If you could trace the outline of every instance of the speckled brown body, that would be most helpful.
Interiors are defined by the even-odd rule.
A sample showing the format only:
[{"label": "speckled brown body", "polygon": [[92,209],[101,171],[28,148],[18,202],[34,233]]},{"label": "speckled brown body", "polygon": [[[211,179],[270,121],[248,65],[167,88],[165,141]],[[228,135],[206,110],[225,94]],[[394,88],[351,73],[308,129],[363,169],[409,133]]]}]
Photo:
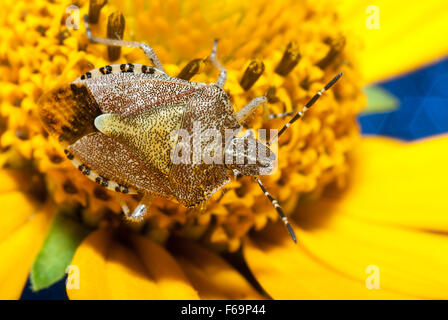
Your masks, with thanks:
[{"label": "speckled brown body", "polygon": [[[241,126],[237,120],[227,94],[220,88],[213,84],[194,83],[170,77],[155,68],[134,64],[108,66],[91,71],[72,82],[70,86],[63,87],[51,92],[43,97],[40,102],[40,114],[47,130],[56,136],[67,148],[66,152],[71,161],[87,176],[98,183],[115,191],[135,193],[146,193],[170,199],[174,199],[188,207],[193,207],[204,201],[229,181],[229,169],[223,164],[206,164],[202,160],[198,163],[173,163],[170,158],[170,152],[176,146],[178,137],[171,134],[182,128],[193,136],[194,122],[201,123],[201,130],[217,129],[224,138],[226,129],[239,129]],[[204,148],[207,141],[195,141],[202,145],[193,147]],[[226,147],[222,139],[222,151]]]}]

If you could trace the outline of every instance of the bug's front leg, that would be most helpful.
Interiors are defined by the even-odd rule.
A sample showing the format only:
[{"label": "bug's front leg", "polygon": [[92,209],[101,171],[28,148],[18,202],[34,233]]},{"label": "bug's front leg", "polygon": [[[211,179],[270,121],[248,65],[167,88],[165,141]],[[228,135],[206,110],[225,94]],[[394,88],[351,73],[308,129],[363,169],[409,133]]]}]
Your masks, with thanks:
[{"label": "bug's front leg", "polygon": [[260,106],[264,104],[267,100],[266,96],[262,96],[255,98],[251,101],[245,106],[236,114],[237,119],[241,124],[248,117]]},{"label": "bug's front leg", "polygon": [[93,36],[90,29],[88,21],[88,15],[84,15],[84,22],[86,29],[86,33],[88,38],[91,42],[103,44],[109,46],[125,47],[138,48],[144,51],[145,54],[155,67],[161,71],[165,72],[162,65],[153,48],[144,43],[137,42],[133,41],[128,41],[113,39],[105,38],[101,38]]},{"label": "bug's front leg", "polygon": [[221,88],[223,88],[227,79],[227,71],[225,67],[221,64],[217,57],[217,49],[218,39],[215,39],[213,44],[213,48],[209,58],[212,65],[217,68],[220,72],[216,84],[217,85]]},{"label": "bug's front leg", "polygon": [[129,208],[125,202],[123,201],[121,205],[125,217],[131,221],[142,221],[149,211],[149,209],[151,205],[153,200],[153,196],[149,194],[144,194],[143,198],[141,200],[134,210],[131,212]]}]

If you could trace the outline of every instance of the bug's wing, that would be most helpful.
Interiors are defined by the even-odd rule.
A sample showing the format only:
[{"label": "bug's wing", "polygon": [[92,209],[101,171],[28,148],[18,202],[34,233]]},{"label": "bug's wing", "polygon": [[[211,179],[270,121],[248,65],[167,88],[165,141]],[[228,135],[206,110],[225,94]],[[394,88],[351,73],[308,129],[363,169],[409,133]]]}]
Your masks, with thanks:
[{"label": "bug's wing", "polygon": [[230,181],[226,168],[222,165],[203,165],[180,164],[173,166],[170,176],[170,183],[173,194],[181,204],[182,204],[186,207],[194,207],[199,205],[205,201],[217,191]]},{"label": "bug's wing", "polygon": [[41,97],[38,102],[38,112],[41,120],[46,130],[57,139],[62,145],[66,146],[73,143],[78,139],[87,134],[95,131],[94,124],[94,120],[101,112],[98,105],[86,86],[80,85],[63,85],[52,90]]},{"label": "bug's wing", "polygon": [[[222,154],[225,149],[226,128],[236,130],[241,127],[236,118],[232,107],[225,92],[216,86],[212,85],[205,88],[199,92],[188,101],[182,125],[182,129],[187,131],[193,138],[198,132],[197,124],[200,125],[201,135],[204,139],[193,139],[192,143],[193,145],[192,150],[199,150],[203,153],[216,142],[216,152]],[[188,207],[193,207],[204,201],[230,181],[229,176],[229,171],[221,159],[216,162],[205,164],[203,156],[200,163],[178,164],[173,164],[170,174],[170,180],[171,188],[177,199],[183,204]],[[205,130],[213,130],[218,136],[211,141],[205,136]]]},{"label": "bug's wing", "polygon": [[64,147],[73,143],[85,135],[96,131],[94,124],[95,118],[102,113],[112,113],[128,115],[160,105],[187,98],[205,84],[194,83],[170,77],[154,68],[142,65],[125,64],[127,65],[112,65],[90,71],[69,84],[58,87],[43,95],[38,102],[39,115],[46,130],[57,139]]},{"label": "bug's wing", "polygon": [[91,171],[96,173],[100,176],[124,186],[131,187],[141,191],[145,191],[161,197],[170,198],[171,193],[165,181],[159,179],[153,173],[129,148],[120,142],[99,132],[95,132],[83,137],[67,148],[80,162],[89,167]]},{"label": "bug's wing", "polygon": [[113,114],[104,114],[96,118],[95,123],[96,128],[104,134],[121,142],[132,150],[134,154],[140,158],[155,175],[164,180],[168,177],[172,165],[171,156],[171,150],[177,142],[178,130],[181,126],[186,106],[185,102],[173,102],[163,105],[159,105],[142,112],[131,115]]},{"label": "bug's wing", "polygon": [[199,83],[194,83],[179,79],[170,77],[164,73],[154,68],[137,64],[125,64],[121,65],[113,65],[91,71],[74,81],[73,84],[78,84],[85,85],[98,104],[103,113],[111,113],[116,114],[129,115],[144,111],[152,107],[160,105],[164,105],[171,102],[187,98],[206,85]]}]

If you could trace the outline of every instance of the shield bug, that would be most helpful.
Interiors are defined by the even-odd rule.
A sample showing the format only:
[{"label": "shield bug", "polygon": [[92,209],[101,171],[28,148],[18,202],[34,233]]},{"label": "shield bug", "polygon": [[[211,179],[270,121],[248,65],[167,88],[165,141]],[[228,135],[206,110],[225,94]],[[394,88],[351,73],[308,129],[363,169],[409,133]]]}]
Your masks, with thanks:
[{"label": "shield bug", "polygon": [[[107,66],[89,71],[69,84],[53,89],[39,100],[39,115],[47,131],[58,139],[65,148],[66,156],[83,174],[103,187],[125,194],[139,194],[143,196],[137,207],[132,211],[123,203],[123,213],[130,219],[140,220],[146,214],[154,196],[174,200],[187,207],[194,207],[203,203],[213,194],[229,182],[232,175],[251,176],[274,206],[295,242],[297,237],[277,201],[267,191],[258,176],[272,172],[275,157],[269,148],[274,141],[309,108],[341,77],[340,73],[314,96],[270,141],[264,144],[249,133],[241,138],[236,135],[245,119],[258,107],[267,101],[266,97],[257,97],[235,114],[228,95],[223,89],[227,78],[226,71],[217,58],[217,41],[215,40],[209,60],[220,72],[216,83],[209,84],[192,82],[168,76],[153,49],[146,44],[112,39],[97,38],[92,35],[85,17],[87,35],[90,41],[111,46],[141,48],[154,66],[127,63]],[[226,161],[207,161],[200,157],[195,161],[173,161],[173,151],[188,139],[180,138],[182,131],[194,136],[196,123],[201,123],[200,133],[209,130],[227,139],[214,144],[214,157],[218,156]],[[210,145],[210,138],[194,142],[192,149],[201,151]],[[260,158],[259,154],[269,155]]]}]

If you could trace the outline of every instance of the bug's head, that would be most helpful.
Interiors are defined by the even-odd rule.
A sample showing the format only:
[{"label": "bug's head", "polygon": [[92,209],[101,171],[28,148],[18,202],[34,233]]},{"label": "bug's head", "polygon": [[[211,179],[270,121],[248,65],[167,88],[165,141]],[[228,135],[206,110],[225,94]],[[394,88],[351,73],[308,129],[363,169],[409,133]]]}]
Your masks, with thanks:
[{"label": "bug's head", "polygon": [[258,140],[252,137],[235,137],[230,142],[225,151],[225,162],[227,167],[232,170],[236,170],[245,176],[262,175],[266,175],[272,173],[274,162],[276,158],[274,153],[265,145]]}]

